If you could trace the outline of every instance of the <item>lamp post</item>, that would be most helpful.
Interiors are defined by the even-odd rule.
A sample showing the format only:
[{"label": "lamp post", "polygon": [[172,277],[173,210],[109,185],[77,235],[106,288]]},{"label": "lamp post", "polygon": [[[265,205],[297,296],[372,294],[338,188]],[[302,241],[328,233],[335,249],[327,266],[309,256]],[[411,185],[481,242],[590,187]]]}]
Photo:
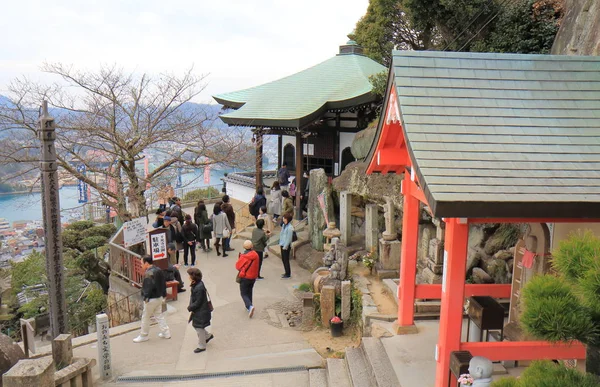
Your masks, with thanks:
[{"label": "lamp post", "polygon": [[62,255],[61,225],[60,208],[58,186],[57,159],[55,145],[56,136],[54,119],[49,115],[47,101],[43,101],[41,115],[39,119],[40,127],[39,136],[41,143],[41,159],[40,166],[42,182],[42,197],[43,219],[46,244],[45,252],[46,258],[46,268],[48,279],[48,284],[50,320],[52,339],[61,334],[67,333],[67,315],[64,286],[63,273],[64,269]]}]

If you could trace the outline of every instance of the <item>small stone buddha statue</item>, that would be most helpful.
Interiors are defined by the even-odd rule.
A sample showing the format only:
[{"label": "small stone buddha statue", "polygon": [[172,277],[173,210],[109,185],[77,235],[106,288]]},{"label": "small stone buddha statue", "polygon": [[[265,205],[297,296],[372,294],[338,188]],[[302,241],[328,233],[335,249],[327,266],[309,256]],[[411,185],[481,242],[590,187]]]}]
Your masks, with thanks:
[{"label": "small stone buddha statue", "polygon": [[492,380],[493,366],[492,362],[488,359],[484,357],[478,356],[474,356],[470,361],[468,370],[470,375],[474,380],[472,387],[490,387]]}]

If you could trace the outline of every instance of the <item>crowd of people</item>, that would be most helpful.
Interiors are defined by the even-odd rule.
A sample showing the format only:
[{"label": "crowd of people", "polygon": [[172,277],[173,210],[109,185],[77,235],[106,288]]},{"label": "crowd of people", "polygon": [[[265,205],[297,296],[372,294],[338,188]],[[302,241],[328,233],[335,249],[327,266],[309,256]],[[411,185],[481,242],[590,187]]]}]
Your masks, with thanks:
[{"label": "crowd of people", "polygon": [[[159,206],[153,228],[166,229],[169,260],[168,268],[162,270],[155,266],[151,256],[144,256],[142,265],[145,272],[141,291],[144,302],[140,335],[133,340],[137,343],[148,341],[150,317],[155,316],[160,330],[158,337],[169,340],[171,334],[165,318],[166,304],[166,282],[175,280],[179,283],[178,292],[186,291],[179,269],[180,251],[183,251],[183,264],[187,269],[191,291],[188,309],[190,313],[189,321],[196,331],[198,338],[198,345],[194,352],[199,353],[206,350],[206,344],[215,337],[205,330],[210,324],[213,307],[207,290],[202,280],[202,272],[196,267],[196,250],[200,249],[207,254],[212,251],[211,240],[217,256],[228,257],[230,251],[234,251],[230,243],[236,227],[236,215],[228,195],[224,195],[221,200],[215,203],[211,212],[201,199],[194,208],[194,214],[185,214],[181,207],[181,199],[175,196],[171,185],[164,185],[159,192]],[[296,179],[289,183],[290,176],[285,163],[278,173],[278,180],[273,183],[268,200],[262,188],[258,188],[254,197],[248,207],[256,222],[250,240],[246,240],[235,264],[241,297],[250,319],[254,316],[253,289],[256,281],[265,279],[261,274],[264,259],[268,257],[269,240],[276,227],[281,227],[278,245],[280,249],[284,272],[281,276],[282,280],[291,278],[290,257],[291,244],[296,240],[296,233],[293,226],[295,196],[300,194],[301,208],[305,209],[308,196],[308,175],[304,175],[300,189],[296,188]]]}]

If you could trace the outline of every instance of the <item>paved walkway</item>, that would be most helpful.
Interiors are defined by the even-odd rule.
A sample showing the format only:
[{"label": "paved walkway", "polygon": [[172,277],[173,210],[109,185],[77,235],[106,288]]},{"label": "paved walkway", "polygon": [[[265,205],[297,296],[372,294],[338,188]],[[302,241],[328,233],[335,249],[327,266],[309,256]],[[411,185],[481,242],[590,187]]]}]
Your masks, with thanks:
[{"label": "paved walkway", "polygon": [[[257,308],[253,319],[249,319],[239,293],[239,287],[235,281],[236,271],[234,266],[243,241],[234,239],[231,246],[237,250],[230,253],[228,258],[218,257],[214,251],[210,253],[199,253],[196,264],[202,271],[215,308],[211,325],[208,329],[216,336],[208,345],[207,351],[199,354],[193,353],[197,342],[197,337],[192,325],[187,323],[189,315],[187,308],[190,292],[180,293],[178,300],[169,302],[169,312],[167,319],[173,337],[169,341],[157,337],[158,327],[152,326],[149,341],[137,344],[132,342],[139,332],[135,331],[111,339],[112,363],[115,377],[124,376],[141,376],[178,375],[223,372],[299,366],[316,367],[321,366],[322,359],[304,339],[299,331],[275,325],[266,309],[277,309],[277,304],[295,302],[294,287],[310,280],[310,274],[292,261],[292,280],[280,280],[283,269],[280,259],[272,256],[264,261],[262,274],[266,279],[256,283],[254,290],[254,303]],[[214,385],[247,385],[250,380],[261,380],[260,386],[307,386],[307,378],[301,371],[301,377],[287,378],[279,374],[240,377],[247,384],[235,384],[235,378],[228,379],[232,384],[209,384]],[[74,349],[74,355],[80,357],[97,357],[97,349],[94,343]],[[183,265],[180,269],[187,289],[189,281]]]}]

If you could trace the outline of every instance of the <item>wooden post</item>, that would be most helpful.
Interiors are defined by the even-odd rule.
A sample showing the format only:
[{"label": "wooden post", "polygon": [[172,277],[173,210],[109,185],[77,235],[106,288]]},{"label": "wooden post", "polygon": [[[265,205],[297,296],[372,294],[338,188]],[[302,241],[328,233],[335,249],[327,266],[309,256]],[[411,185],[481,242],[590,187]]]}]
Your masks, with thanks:
[{"label": "wooden post", "polygon": [[41,160],[40,165],[41,175],[43,222],[45,233],[45,240],[46,272],[48,280],[48,299],[51,328],[51,335],[54,340],[58,335],[68,332],[67,313],[65,294],[64,273],[62,250],[61,224],[58,174],[57,169],[58,165],[55,144],[55,120],[49,115],[47,101],[43,101],[42,112],[39,121],[40,125],[39,136],[41,144]]},{"label": "wooden post", "polygon": [[400,270],[400,289],[399,293],[397,331],[399,333],[417,333],[414,324],[414,308],[417,261],[419,212],[420,206],[419,201],[410,193],[410,174],[407,170],[404,174],[404,179],[402,183],[402,193],[404,197],[402,239]]},{"label": "wooden post", "polygon": [[296,207],[296,219],[301,221],[302,217],[302,209],[300,203],[300,195],[298,194],[299,190],[299,185],[301,185],[301,181],[303,173],[303,145],[302,132],[296,132],[296,195],[295,205]]},{"label": "wooden post", "polygon": [[257,189],[263,186],[263,162],[262,164],[263,158],[263,135],[261,129],[255,129],[256,147],[256,167],[255,165],[256,173],[256,189]]},{"label": "wooden post", "polygon": [[465,271],[468,248],[468,233],[469,227],[466,220],[453,218],[446,220],[446,240],[442,291],[439,336],[436,348],[436,387],[449,387],[449,369],[451,352],[460,350],[463,312],[465,280]]}]

